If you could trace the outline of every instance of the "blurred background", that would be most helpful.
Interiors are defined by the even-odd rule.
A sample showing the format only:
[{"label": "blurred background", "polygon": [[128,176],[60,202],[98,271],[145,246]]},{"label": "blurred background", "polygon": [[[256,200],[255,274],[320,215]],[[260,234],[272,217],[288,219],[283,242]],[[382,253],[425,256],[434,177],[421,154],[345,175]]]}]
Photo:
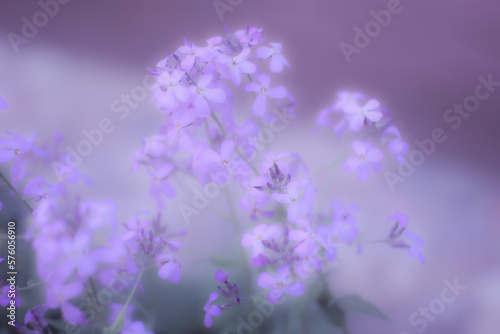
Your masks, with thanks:
[{"label": "blurred background", "polygon": [[[424,238],[425,266],[397,251],[383,245],[368,245],[359,256],[352,248],[342,249],[329,284],[336,295],[356,293],[377,305],[390,319],[390,323],[363,315],[352,315],[349,319],[350,333],[400,334],[418,332],[409,323],[408,317],[441,296],[446,280],[456,279],[468,288],[426,327],[424,333],[500,334],[500,90],[493,92],[456,131],[443,121],[445,111],[474,93],[480,75],[500,82],[500,3],[484,0],[402,0],[400,13],[348,62],[340,47],[342,42],[354,45],[355,27],[363,28],[372,18],[370,12],[388,8],[388,0],[349,0],[319,1],[251,0],[220,2],[233,4],[220,16],[212,1],[186,0],[180,1],[74,0],[62,5],[34,35],[13,46],[8,37],[9,32],[21,35],[25,17],[31,20],[41,8],[37,1],[2,0],[0,7],[0,94],[11,107],[0,111],[0,129],[27,135],[35,133],[48,138],[55,130],[65,135],[65,143],[73,147],[84,138],[81,130],[96,128],[103,116],[112,119],[116,127],[80,166],[94,182],[84,196],[100,199],[112,198],[118,202],[118,214],[122,221],[137,211],[155,208],[148,194],[149,181],[145,174],[130,174],[131,156],[140,147],[141,139],[156,132],[163,117],[148,98],[131,106],[129,115],[121,120],[112,110],[112,103],[143,83],[147,68],[184,43],[184,38],[200,46],[211,36],[224,34],[226,25],[231,31],[249,26],[263,27],[263,35],[269,42],[280,41],[291,68],[278,76],[298,101],[298,118],[296,124],[278,135],[273,145],[278,150],[292,150],[302,155],[312,171],[319,171],[338,156],[339,139],[325,128],[313,137],[314,118],[319,110],[331,104],[340,89],[355,89],[379,100],[392,114],[411,150],[415,139],[430,138],[433,128],[444,128],[448,138],[407,180],[391,192],[381,172],[364,183],[338,169],[333,188],[326,188],[329,171],[314,177],[319,190],[345,202],[358,204],[362,209],[360,220],[366,235],[382,239],[387,233],[387,215],[398,209],[408,214],[413,231]],[[183,255],[183,279],[178,287],[152,276],[146,278],[142,303],[153,313],[149,321],[157,333],[197,333],[202,331],[202,307],[215,285],[212,277],[217,265],[204,260],[205,252],[222,256],[238,247],[238,240],[225,237],[233,228],[211,212],[224,207],[222,201],[211,203],[210,213],[197,218],[187,227],[188,235],[182,239],[186,249]],[[2,224],[13,217],[21,227],[29,221],[23,207],[3,187],[0,196],[5,206],[0,214]],[[305,329],[294,329],[292,333],[335,333],[334,329],[311,306],[306,313]],[[19,264],[21,284],[32,278],[29,244],[20,251],[25,260]],[[185,228],[174,204],[168,204],[164,214],[175,228]],[[238,312],[217,319],[212,333],[223,330],[225,322],[234,322]],[[265,325],[259,331],[283,333],[285,329]],[[278,307],[273,317],[286,320],[285,307]],[[397,165],[386,167],[395,172]],[[235,270],[235,279],[243,274]]]}]

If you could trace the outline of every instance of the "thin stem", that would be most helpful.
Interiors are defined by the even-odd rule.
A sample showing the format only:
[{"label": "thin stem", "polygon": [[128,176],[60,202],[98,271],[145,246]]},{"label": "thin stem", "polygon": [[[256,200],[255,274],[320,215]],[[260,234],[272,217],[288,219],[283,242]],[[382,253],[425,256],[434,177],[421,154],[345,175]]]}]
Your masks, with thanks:
[{"label": "thin stem", "polygon": [[132,299],[138,287],[138,285],[141,279],[144,272],[144,265],[143,263],[140,269],[140,270],[133,287],[123,307],[119,313],[115,321],[116,322],[111,325],[113,328],[115,324],[121,317],[124,317],[126,310]]},{"label": "thin stem", "polygon": [[42,286],[48,284],[48,282],[38,282],[40,283],[36,283],[25,287],[19,288],[16,290],[19,292],[23,291],[23,292],[39,286]]},{"label": "thin stem", "polygon": [[[94,280],[91,276],[89,279],[89,282],[91,287],[92,295],[98,307],[102,310],[103,310],[103,306],[101,304],[98,299],[97,292]],[[99,322],[104,326],[106,326],[106,322],[103,316],[103,314],[102,312],[98,312],[98,314]]]},{"label": "thin stem", "polygon": [[205,119],[205,125],[207,133],[207,134],[209,141],[211,147],[213,147],[213,141],[211,137],[210,130],[209,128],[207,119]]},{"label": "thin stem", "polygon": [[29,210],[31,212],[33,212],[33,208],[30,205],[26,200],[24,200],[22,196],[9,180],[0,172],[0,177],[8,186],[15,194],[24,204]]}]

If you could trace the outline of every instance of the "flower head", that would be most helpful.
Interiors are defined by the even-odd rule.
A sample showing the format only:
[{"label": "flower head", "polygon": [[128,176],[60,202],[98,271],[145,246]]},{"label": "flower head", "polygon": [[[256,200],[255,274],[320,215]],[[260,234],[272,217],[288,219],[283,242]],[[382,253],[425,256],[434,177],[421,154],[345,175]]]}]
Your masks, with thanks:
[{"label": "flower head", "polygon": [[352,148],[355,154],[355,157],[350,158],[343,162],[343,167],[346,172],[356,172],[357,177],[361,180],[368,180],[370,176],[370,169],[377,172],[380,168],[380,161],[382,158],[382,153],[379,149],[371,147],[370,143],[358,141],[354,141],[352,144]]},{"label": "flower head", "polygon": [[204,305],[203,310],[206,312],[204,320],[204,325],[207,327],[211,327],[213,323],[212,316],[215,317],[219,316],[221,313],[221,309],[216,305],[212,305],[212,304],[219,296],[217,292],[212,292],[209,297],[206,304]]},{"label": "flower head", "polygon": [[299,281],[295,281],[291,278],[290,271],[290,265],[284,265],[279,267],[276,273],[276,276],[272,276],[272,275],[266,272],[262,273],[259,277],[257,282],[260,287],[268,289],[271,289],[266,299],[271,303],[276,304],[280,302],[282,298],[284,293],[295,296],[303,295],[305,288],[303,283]]}]

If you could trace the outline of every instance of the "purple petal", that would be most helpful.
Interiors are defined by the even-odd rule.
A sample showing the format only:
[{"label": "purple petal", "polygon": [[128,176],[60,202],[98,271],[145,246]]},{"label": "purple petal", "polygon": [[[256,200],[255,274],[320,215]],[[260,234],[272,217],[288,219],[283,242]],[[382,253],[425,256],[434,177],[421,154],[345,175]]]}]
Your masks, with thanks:
[{"label": "purple petal", "polygon": [[258,278],[257,282],[260,287],[265,288],[274,288],[276,284],[276,280],[273,276],[266,272],[263,272]]},{"label": "purple petal", "polygon": [[305,287],[303,283],[299,281],[295,282],[285,285],[283,289],[285,293],[295,296],[298,296],[303,294],[305,290]]}]

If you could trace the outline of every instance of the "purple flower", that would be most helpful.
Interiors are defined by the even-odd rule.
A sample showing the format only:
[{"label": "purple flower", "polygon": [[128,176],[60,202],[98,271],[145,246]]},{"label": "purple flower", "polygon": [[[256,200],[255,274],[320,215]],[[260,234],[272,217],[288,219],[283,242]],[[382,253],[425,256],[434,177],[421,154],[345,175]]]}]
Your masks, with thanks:
[{"label": "purple flower", "polygon": [[377,109],[380,107],[380,103],[377,100],[371,99],[364,106],[360,106],[355,103],[350,103],[344,107],[344,111],[348,114],[347,117],[349,124],[350,129],[355,132],[359,131],[364,124],[369,121],[374,122],[380,121],[382,117],[382,113]]},{"label": "purple flower", "polygon": [[380,168],[380,161],[382,158],[382,152],[376,148],[372,148],[368,142],[354,141],[351,145],[355,154],[355,157],[349,158],[343,163],[343,167],[346,172],[356,172],[357,177],[361,180],[368,180],[370,176],[370,169],[377,172]]},{"label": "purple flower", "polygon": [[264,115],[267,111],[267,97],[275,99],[282,99],[286,97],[287,93],[286,88],[282,86],[278,86],[270,88],[270,76],[266,74],[262,74],[255,77],[257,82],[252,82],[248,83],[245,87],[245,91],[250,91],[256,93],[256,97],[253,105],[252,110],[255,115],[260,116]]},{"label": "purple flower", "polygon": [[[169,125],[167,135],[167,141],[171,144],[178,140],[179,144],[179,148],[183,151],[190,151],[192,148],[192,141],[190,137],[187,133],[187,129],[195,123],[198,118],[193,109],[191,108],[184,111],[174,111],[169,121]],[[164,146],[158,148],[157,152],[164,152]],[[158,145],[165,145],[160,142]]]},{"label": "purple flower", "polygon": [[399,225],[405,228],[408,226],[408,222],[409,218],[407,215],[402,212],[398,211],[397,210],[394,214],[391,214],[388,216],[388,220],[393,221]]},{"label": "purple flower", "polygon": [[199,57],[204,58],[207,51],[203,48],[198,47],[194,45],[188,45],[187,41],[186,40],[186,45],[179,47],[178,52],[179,54],[184,56],[184,58],[181,62],[180,66],[184,71],[189,72],[193,67],[195,63],[196,57]]},{"label": "purple flower", "polygon": [[290,265],[284,265],[278,268],[275,278],[270,274],[266,272],[262,273],[258,278],[257,282],[260,287],[268,289],[271,289],[266,299],[271,303],[276,304],[280,302],[282,298],[284,293],[295,296],[298,296],[303,294],[305,290],[305,287],[303,283],[299,281],[293,281],[290,276]]},{"label": "purple flower", "polygon": [[282,71],[284,66],[291,68],[288,62],[281,52],[282,50],[282,43],[269,43],[270,47],[261,47],[256,50],[257,57],[261,59],[269,59],[270,57],[270,62],[269,67],[272,72],[278,73]]},{"label": "purple flower", "polygon": [[50,308],[61,308],[63,316],[63,319],[72,324],[85,324],[86,321],[84,313],[78,308],[69,302],[69,300],[74,298],[81,294],[84,290],[83,287],[83,283],[77,281],[70,283],[65,285],[60,282],[52,282],[48,285],[46,299],[46,305]]},{"label": "purple flower", "polygon": [[172,254],[161,254],[157,256],[156,261],[159,268],[158,274],[161,278],[165,279],[169,279],[173,283],[178,283],[180,280],[180,276],[181,264],[177,260]]},{"label": "purple flower", "polygon": [[254,221],[258,221],[259,220],[259,216],[261,216],[268,219],[273,217],[274,215],[274,211],[270,210],[263,210],[265,206],[269,201],[270,197],[265,197],[263,201],[260,202],[248,200],[240,200],[239,204],[243,210],[250,212],[250,219]]},{"label": "purple flower", "polygon": [[280,172],[286,175],[290,173],[290,168],[288,164],[285,159],[292,157],[292,154],[288,152],[283,152],[276,154],[272,151],[266,153],[264,157],[265,161],[260,165],[259,170],[261,174],[265,174],[271,168],[276,164]]},{"label": "purple flower", "polygon": [[152,178],[152,184],[150,190],[152,195],[158,202],[161,207],[162,204],[161,197],[162,195],[169,199],[175,198],[176,193],[176,189],[169,183],[168,179],[172,172],[174,168],[174,166],[170,164],[165,164],[160,166],[157,170],[153,171],[148,170],[148,171]]},{"label": "purple flower", "polygon": [[48,324],[44,317],[46,310],[47,312],[47,307],[43,306],[35,306],[26,312],[25,319],[25,326],[29,326],[27,325],[30,324],[32,328],[36,331],[43,334],[43,330]]},{"label": "purple flower", "polygon": [[300,243],[295,250],[299,249],[299,251],[302,249],[309,249],[313,246],[316,246],[316,243],[321,243],[323,239],[321,234],[323,231],[318,227],[315,232],[311,227],[310,223],[304,220],[300,220],[296,222],[303,228],[301,229],[294,229],[289,231],[289,237],[290,241],[298,242]]},{"label": "purple flower", "polygon": [[408,144],[401,139],[401,136],[399,131],[396,127],[391,125],[383,132],[382,137],[382,142],[388,142],[388,147],[391,152],[395,155],[397,160],[401,163],[405,161],[403,157],[408,153]]},{"label": "purple flower", "polygon": [[421,263],[421,264],[425,264],[425,259],[423,255],[420,250],[420,249],[423,245],[423,241],[420,237],[409,231],[408,230],[405,234],[407,238],[411,240],[414,244],[409,247],[408,252],[408,256],[418,258]]},{"label": "purple flower", "polygon": [[66,189],[63,184],[59,184],[53,185],[48,184],[43,177],[36,177],[29,181],[25,188],[24,187],[23,195],[32,200],[37,202],[43,199],[51,197],[62,196],[66,194]]},{"label": "purple flower", "polygon": [[301,195],[302,191],[302,185],[299,180],[295,180],[288,183],[287,188],[287,192],[283,194],[279,193],[273,193],[272,196],[277,202],[281,203],[288,204],[287,213],[287,219],[291,222],[295,222],[300,219],[305,217],[311,213],[315,190],[314,191],[314,186],[307,186],[303,192],[303,195]]},{"label": "purple flower", "polygon": [[157,84],[153,88],[153,99],[156,101],[158,108],[165,110],[170,110],[176,106],[181,102],[186,102],[189,98],[189,91],[181,82],[181,80],[184,76],[185,72],[177,69],[171,73],[164,71],[159,75],[157,79]]},{"label": "purple flower", "polygon": [[247,44],[253,46],[258,44],[262,29],[260,28],[261,29],[254,27],[247,27],[247,29],[239,30],[234,33],[234,34],[238,39],[241,44]]},{"label": "purple flower", "polygon": [[196,113],[199,117],[206,118],[210,115],[210,110],[209,101],[219,103],[223,103],[226,97],[223,89],[217,88],[211,88],[207,87],[212,83],[213,76],[209,74],[206,74],[201,76],[195,86],[192,86],[191,88],[193,99],[193,103]]},{"label": "purple flower", "polygon": [[227,275],[220,269],[219,268],[216,272],[214,277],[215,279],[216,280],[222,283],[226,283],[227,282],[229,277],[231,273],[231,270],[228,271]]},{"label": "purple flower", "polygon": [[215,301],[219,296],[217,292],[212,292],[210,295],[208,300],[203,309],[206,313],[204,320],[204,325],[207,327],[211,327],[213,323],[212,318],[212,316],[216,317],[220,315],[221,313],[221,309],[216,305],[212,305],[213,301]]},{"label": "purple flower", "polygon": [[291,175],[282,173],[280,168],[279,167],[275,162],[271,168],[269,168],[269,180],[267,183],[268,188],[272,190],[274,192],[282,192],[287,186],[290,183],[291,179]]},{"label": "purple flower", "polygon": [[355,213],[360,211],[360,208],[354,204],[344,205],[341,201],[337,200],[333,200],[330,205],[332,209],[332,222],[335,223],[341,221],[351,225],[356,225],[356,220]]},{"label": "purple flower", "polygon": [[245,233],[242,238],[241,243],[242,247],[252,247],[252,257],[255,257],[263,253],[264,250],[263,241],[270,241],[281,236],[282,232],[279,225],[273,225],[269,226],[264,223],[256,226],[253,230],[253,234]]},{"label": "purple flower", "polygon": [[364,95],[361,93],[356,91],[352,92],[346,91],[341,91],[337,93],[337,99],[333,106],[333,109],[337,110],[341,110],[345,111],[347,109],[353,108],[350,106],[357,106],[360,101],[360,100],[364,99]]},{"label": "purple flower", "polygon": [[215,177],[213,180],[219,184],[224,184],[229,181],[228,176],[231,175],[240,175],[245,174],[246,169],[244,164],[238,159],[232,159],[235,149],[235,145],[234,141],[230,139],[226,139],[221,145],[220,150],[220,154],[210,149],[204,149],[197,158],[198,168],[206,173],[210,172],[211,176],[220,175],[225,177]]},{"label": "purple flower", "polygon": [[233,82],[234,86],[239,86],[241,83],[241,73],[251,74],[256,71],[256,65],[247,60],[250,53],[250,48],[244,48],[239,55],[232,58],[225,55],[221,55],[221,60],[227,67],[229,76]]},{"label": "purple flower", "polygon": [[294,253],[299,257],[294,266],[295,271],[300,278],[305,279],[309,277],[314,271],[320,272],[321,270],[322,264],[320,259],[316,257],[318,250],[318,246],[313,242],[302,243],[301,247],[295,247]]},{"label": "purple flower", "polygon": [[267,197],[264,191],[266,188],[266,181],[265,177],[258,176],[250,180],[244,180],[242,183],[243,188],[246,190],[245,194],[240,200],[240,205],[247,207],[251,205],[252,199],[257,203],[261,203],[265,201]]},{"label": "purple flower", "polygon": [[26,162],[24,158],[25,153],[31,151],[39,157],[44,157],[46,156],[45,152],[41,150],[32,144],[34,140],[34,136],[29,139],[25,139],[23,136],[7,131],[5,132],[13,138],[0,138],[0,164],[5,162],[12,161],[11,170],[11,174],[14,179],[21,179],[24,175],[26,166]]}]

